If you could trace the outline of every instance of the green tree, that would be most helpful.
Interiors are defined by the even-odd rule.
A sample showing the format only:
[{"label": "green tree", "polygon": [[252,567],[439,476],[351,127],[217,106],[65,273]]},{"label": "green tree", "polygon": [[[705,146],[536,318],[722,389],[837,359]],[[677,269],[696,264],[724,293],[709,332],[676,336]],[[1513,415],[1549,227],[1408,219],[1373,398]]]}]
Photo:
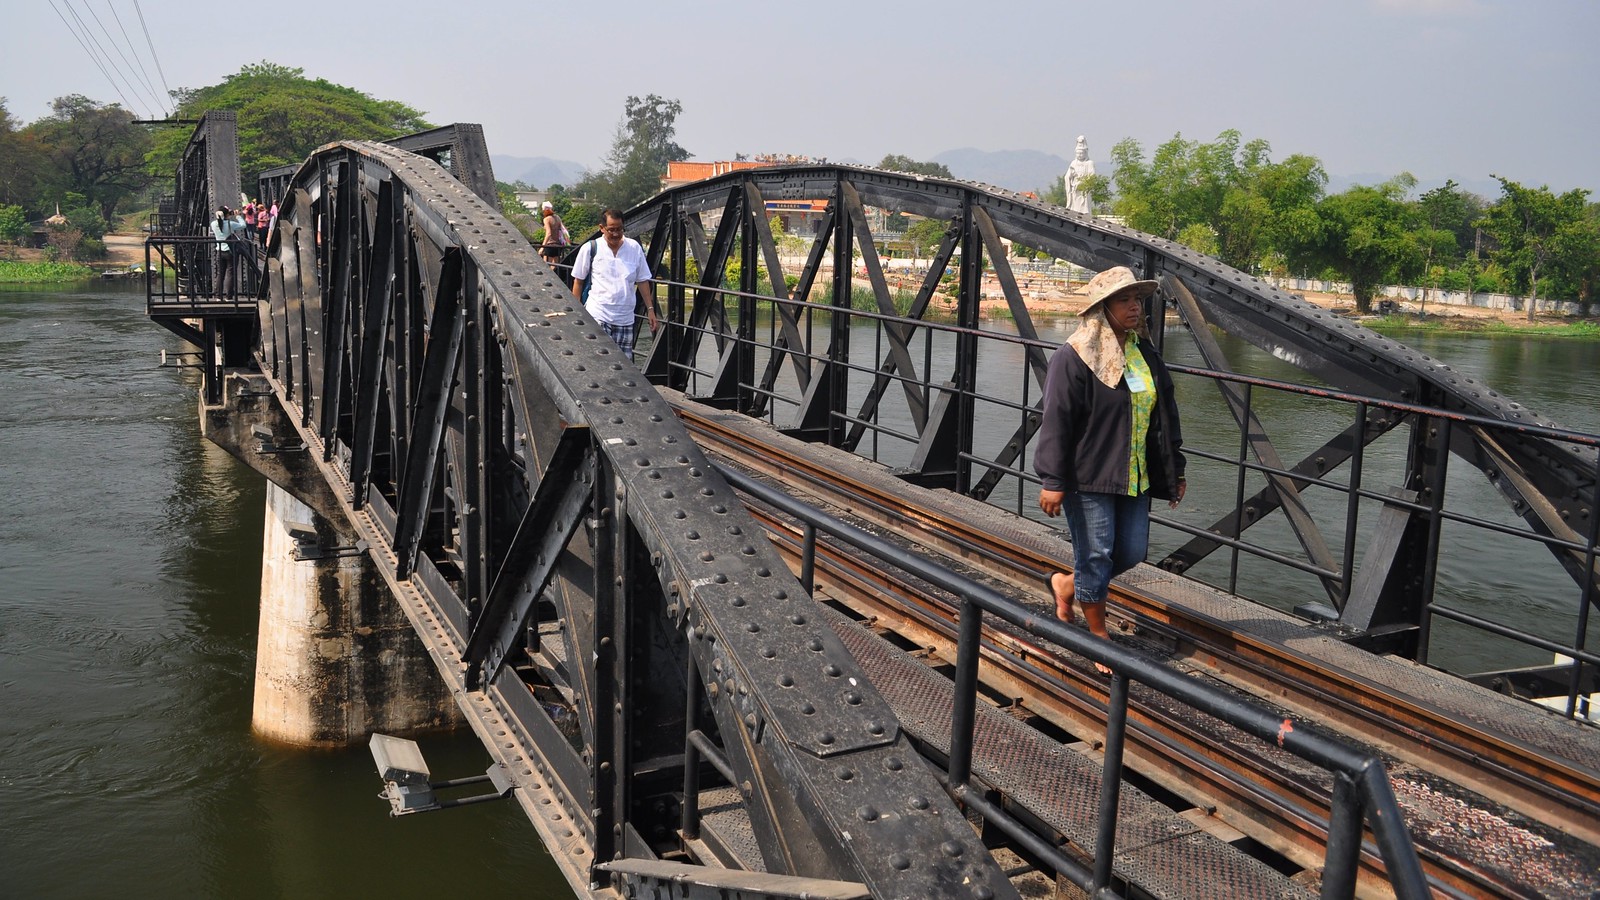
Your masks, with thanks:
[{"label": "green tree", "polygon": [[1474,248],[1477,226],[1486,204],[1482,197],[1461,190],[1454,180],[1447,180],[1445,184],[1424,193],[1418,201],[1418,206],[1424,222],[1432,229],[1449,231],[1453,235],[1455,247],[1446,260],[1450,265],[1458,265],[1466,260]]},{"label": "green tree", "polygon": [[887,154],[876,167],[881,169],[920,175],[953,179],[953,175],[946,165],[935,162],[922,162],[913,160],[906,156],[897,154]]},{"label": "green tree", "polygon": [[911,246],[914,255],[920,257],[929,253],[942,242],[950,226],[950,221],[931,218],[923,218],[915,221],[906,228],[905,239]]},{"label": "green tree", "polygon": [[1110,207],[1132,227],[1209,252],[1235,268],[1250,270],[1271,252],[1278,251],[1306,228],[1310,209],[1321,196],[1327,177],[1315,157],[1295,154],[1276,164],[1270,160],[1270,145],[1262,139],[1243,142],[1238,130],[1225,130],[1211,144],[1184,140],[1180,134],[1158,147],[1147,163],[1140,143],[1127,138],[1112,147],[1115,198]]},{"label": "green tree", "polygon": [[1046,203],[1058,206],[1064,206],[1067,200],[1064,175],[1059,175],[1054,178],[1050,186],[1036,191],[1042,201]]},{"label": "green tree", "polygon": [[6,108],[6,98],[0,98],[0,204],[10,204],[23,207],[25,211],[41,212],[38,180],[45,168],[42,159],[43,154],[34,137],[20,130]]},{"label": "green tree", "polygon": [[1563,251],[1570,252],[1582,244],[1581,235],[1584,225],[1587,190],[1577,188],[1557,196],[1546,185],[1533,190],[1501,176],[1494,176],[1501,184],[1502,196],[1488,208],[1482,220],[1484,231],[1495,242],[1490,255],[1511,273],[1516,289],[1528,294],[1527,317],[1533,320],[1541,276],[1546,274],[1550,265]]},{"label": "green tree", "polygon": [[601,170],[587,174],[575,187],[575,192],[595,198],[604,206],[627,209],[658,193],[669,162],[688,159],[691,154],[675,142],[675,120],[682,110],[680,102],[651,94],[644,98],[629,96],[626,100],[623,118],[617,128],[612,148]]},{"label": "green tree", "polygon": [[496,186],[497,199],[503,216],[531,242],[535,243],[542,242],[543,236],[542,220],[535,214],[529,212],[516,195],[519,188],[515,184],[497,181]]},{"label": "green tree", "polygon": [[[1095,174],[1082,177],[1079,182],[1080,189],[1088,196],[1092,210],[1103,210],[1109,207],[1113,196],[1113,186],[1110,176]],[[1062,182],[1062,203],[1065,203],[1065,179],[1063,175]]]},{"label": "green tree", "polygon": [[1378,186],[1358,186],[1323,199],[1315,206],[1315,221],[1303,224],[1289,250],[1290,265],[1331,270],[1350,281],[1358,313],[1369,314],[1376,288],[1388,281],[1402,279],[1418,273],[1426,258],[1425,246],[1432,236],[1419,235],[1412,207],[1403,198],[1416,181],[1407,174]]},{"label": "green tree", "polygon": [[108,226],[107,220],[102,216],[98,208],[89,203],[88,198],[77,192],[69,192],[63,199],[63,214],[71,226],[81,232],[84,237],[91,240],[97,240],[103,237]]},{"label": "green tree", "polygon": [[563,220],[573,241],[580,241],[592,236],[600,224],[599,215],[601,208],[595,204],[569,201],[565,213],[561,208],[561,201],[552,201],[552,205]]},{"label": "green tree", "polygon": [[[1110,177],[1099,174],[1084,177],[1080,183],[1081,189],[1088,195],[1092,210],[1103,210],[1109,208],[1114,195],[1114,183]],[[1050,186],[1037,192],[1043,202],[1059,206],[1065,206],[1067,199],[1064,174],[1056,177]]]},{"label": "green tree", "polygon": [[[263,170],[302,162],[315,148],[335,140],[386,140],[431,127],[420,112],[400,102],[379,100],[359,91],[321,79],[307,79],[301,70],[264,61],[247,65],[215,86],[175,91],[177,117],[196,118],[211,110],[233,110],[237,116],[241,174],[246,192],[254,192],[254,177]],[[183,129],[168,129],[161,133],[150,159],[151,170],[165,178],[172,173],[191,133]]]},{"label": "green tree", "polygon": [[1556,253],[1550,272],[1551,294],[1571,297],[1581,304],[1583,316],[1590,315],[1597,283],[1600,279],[1600,204],[1588,204],[1581,219],[1558,233]]},{"label": "green tree", "polygon": [[15,243],[28,233],[28,223],[24,209],[19,205],[0,203],[0,241]]},{"label": "green tree", "polygon": [[63,201],[68,193],[79,194],[96,209],[102,222],[113,219],[119,205],[151,183],[143,161],[152,141],[146,129],[133,124],[134,115],[115,104],[103,105],[81,95],[70,95],[53,100],[52,114],[28,126],[25,130],[36,143],[48,168],[40,180],[38,202]]}]

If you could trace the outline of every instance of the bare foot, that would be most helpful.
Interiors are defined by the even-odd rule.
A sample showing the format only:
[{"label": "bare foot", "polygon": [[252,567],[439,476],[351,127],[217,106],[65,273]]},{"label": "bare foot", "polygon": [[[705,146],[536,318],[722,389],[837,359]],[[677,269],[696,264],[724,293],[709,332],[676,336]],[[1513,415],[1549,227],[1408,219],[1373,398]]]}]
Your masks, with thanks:
[{"label": "bare foot", "polygon": [[[1091,633],[1100,638],[1110,640],[1109,635],[1105,622],[1105,603],[1083,603],[1084,617]],[[1094,665],[1097,672],[1103,676],[1108,676],[1112,675],[1112,669],[1096,661]]]},{"label": "bare foot", "polygon": [[1071,625],[1074,620],[1073,603],[1075,575],[1058,572],[1050,574],[1049,582],[1056,604],[1056,618]]}]

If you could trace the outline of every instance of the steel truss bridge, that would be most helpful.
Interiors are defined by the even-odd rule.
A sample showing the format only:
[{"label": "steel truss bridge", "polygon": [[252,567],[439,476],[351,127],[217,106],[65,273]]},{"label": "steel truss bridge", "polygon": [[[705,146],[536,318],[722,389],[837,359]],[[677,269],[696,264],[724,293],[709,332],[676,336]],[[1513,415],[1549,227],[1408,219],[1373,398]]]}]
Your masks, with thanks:
[{"label": "steel truss bridge", "polygon": [[[1234,509],[1207,526],[1160,520],[1189,538],[1160,561],[1168,572],[1197,574],[1220,559],[1231,589],[1241,554],[1275,561],[1316,595],[1299,612],[1344,643],[1427,661],[1432,623],[1441,618],[1566,654],[1570,664],[1485,674],[1505,691],[1561,696],[1567,718],[1581,717],[1599,659],[1586,646],[1595,582],[1597,440],[1563,430],[1439,363],[1175,244],[984,186],[845,166],[785,166],[739,172],[662,193],[625,216],[661,279],[665,327],[631,365],[497,209],[480,129],[458,125],[387,144],[340,141],[257,183],[281,207],[277,227],[239,289],[216,292],[214,242],[192,239],[209,208],[238,191],[231,119],[213,113],[197,128],[178,175],[178,227],[151,240],[151,317],[206,351],[203,403],[216,415],[257,423],[251,464],[345,531],[359,535],[491,755],[510,772],[516,796],[577,891],[596,896],[1016,897],[1021,870],[1124,896],[1185,895],[1140,866],[1118,819],[1130,685],[1207,715],[1326,774],[1314,883],[1262,876],[1270,891],[1427,896],[1430,890],[1473,892],[1420,865],[1381,757],[1290,714],[1188,678],[1124,646],[1096,641],[924,547],[897,547],[789,500],[703,450],[679,413],[690,406],[767,422],[774,436],[860,457],[908,488],[1021,506],[1049,350],[1028,310],[1029,275],[1014,271],[1005,244],[1013,241],[1094,271],[1118,264],[1163,281],[1150,313],[1156,341],[1192,340],[1205,365],[1174,367],[1181,377],[1215,387],[1217,410],[1240,427],[1233,454],[1195,450],[1236,484]],[[984,773],[1003,731],[981,692],[988,627],[1002,627],[1117,669],[1104,691],[1098,807],[1088,839],[1073,839]],[[851,627],[815,600],[818,541],[834,541],[955,599],[945,692],[949,731],[937,740],[908,726],[864,664]],[[1530,543],[1574,584],[1573,636],[1534,635],[1451,608],[1434,598],[1444,524],[1489,528]],[[1261,396],[1281,393],[1336,409],[1290,427],[1330,430],[1293,462],[1269,434]],[[1469,519],[1445,502],[1452,458],[1489,479],[1522,525]],[[926,264],[885,266],[891,236],[872,222],[902,213],[950,223]],[[1263,348],[1320,382],[1313,389],[1231,370],[1213,328]],[[771,230],[769,202],[826,199],[816,230],[798,243]],[[784,557],[745,505],[759,501],[792,516],[796,550]],[[1382,491],[1363,485],[1366,454],[1387,443],[1401,447]],[[978,313],[985,282],[1004,296],[1014,329],[998,333]],[[1288,523],[1291,548],[1245,540],[1260,521]],[[1315,490],[1341,496],[1332,524],[1307,497]],[[754,846],[739,853],[725,835],[738,831]]]}]

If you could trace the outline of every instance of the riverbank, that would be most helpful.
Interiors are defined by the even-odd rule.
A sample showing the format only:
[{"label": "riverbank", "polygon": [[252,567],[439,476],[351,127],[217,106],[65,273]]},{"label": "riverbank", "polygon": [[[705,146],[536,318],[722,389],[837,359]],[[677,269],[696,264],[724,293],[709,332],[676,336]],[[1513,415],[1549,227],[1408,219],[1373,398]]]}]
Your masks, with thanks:
[{"label": "riverbank", "polygon": [[[1308,302],[1358,322],[1365,327],[1383,334],[1427,332],[1454,332],[1477,333],[1487,336],[1514,335],[1589,340],[1600,340],[1600,317],[1583,318],[1557,315],[1538,315],[1530,322],[1525,312],[1470,306],[1422,305],[1412,301],[1396,301],[1398,312],[1377,316],[1357,316],[1353,295],[1336,293],[1302,292],[1297,295]],[[1078,315],[1087,305],[1086,284],[1050,282],[1030,283],[1026,277],[1019,279],[1019,287],[1031,312],[1036,315]],[[1009,308],[997,280],[985,278],[981,307],[985,315],[1009,316]]]},{"label": "riverbank", "polygon": [[51,261],[46,250],[38,248],[7,247],[4,251],[5,258],[0,258],[0,284],[48,284],[71,283],[99,277],[106,271],[126,271],[134,266],[143,266],[145,260],[144,237],[138,234],[108,234],[102,238],[108,253],[103,260],[85,263]]},{"label": "riverbank", "polygon": [[90,279],[96,275],[95,271],[87,266],[78,264],[41,261],[0,260],[0,284],[43,284],[70,283]]}]

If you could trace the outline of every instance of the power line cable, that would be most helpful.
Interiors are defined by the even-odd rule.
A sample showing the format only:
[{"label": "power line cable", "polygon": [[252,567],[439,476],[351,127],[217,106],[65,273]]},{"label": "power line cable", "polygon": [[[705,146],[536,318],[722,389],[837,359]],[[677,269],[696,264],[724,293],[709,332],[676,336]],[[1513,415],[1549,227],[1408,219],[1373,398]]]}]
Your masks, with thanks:
[{"label": "power line cable", "polygon": [[[141,104],[150,97],[146,94],[140,94],[139,87],[134,81],[126,67],[131,66],[127,58],[98,15],[93,9],[88,0],[84,0],[83,5],[85,10],[94,21],[106,39],[106,43],[122,58],[124,66],[117,66],[98,39],[90,32],[91,37],[104,54],[108,62],[128,87],[131,93],[140,96]],[[150,108],[146,107],[147,116]]]},{"label": "power line cable", "polygon": [[167,97],[172,98],[172,91],[166,80],[157,54],[154,47],[138,0],[134,0],[133,4],[136,11],[149,48],[151,56],[163,83],[163,87],[167,92]]},{"label": "power line cable", "polygon": [[56,5],[56,0],[49,0],[53,10],[62,21],[64,25],[84,50],[91,60],[103,74],[126,106],[131,107],[132,105],[101,62],[99,57],[92,51],[82,37],[73,27],[66,17]]},{"label": "power line cable", "polygon": [[[124,44],[128,47],[135,63],[138,67],[141,81],[154,99],[160,97],[160,92],[156,90],[148,77],[148,73],[138,52],[120,19],[112,0],[106,0],[106,4],[122,35]],[[165,104],[157,99],[157,108],[161,110],[163,114],[170,116]]]},{"label": "power line cable", "polygon": [[[131,111],[135,105],[122,90],[125,83],[119,84],[113,72],[115,68],[107,54],[70,0],[62,0],[63,6],[76,24],[75,34],[101,70],[123,101],[123,106]],[[131,93],[132,88],[128,86]]]}]

